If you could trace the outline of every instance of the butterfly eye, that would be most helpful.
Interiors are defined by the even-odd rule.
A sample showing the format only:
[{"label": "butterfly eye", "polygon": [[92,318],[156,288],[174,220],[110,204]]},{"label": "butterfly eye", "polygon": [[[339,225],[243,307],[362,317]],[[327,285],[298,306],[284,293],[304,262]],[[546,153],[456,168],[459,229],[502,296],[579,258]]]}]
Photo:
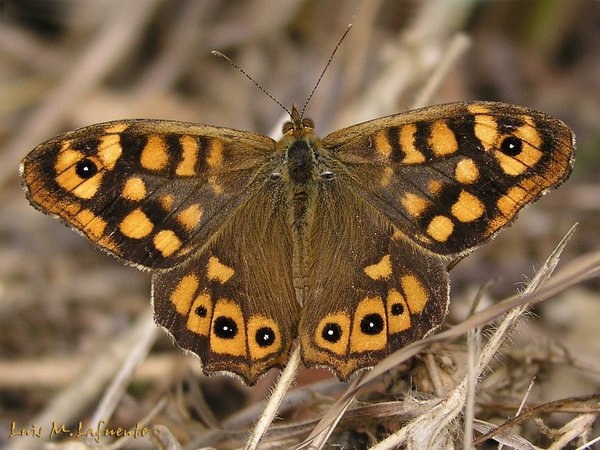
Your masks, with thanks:
[{"label": "butterfly eye", "polygon": [[214,331],[215,335],[220,338],[225,339],[233,339],[237,334],[238,328],[236,323],[233,319],[229,317],[222,316],[215,319]]},{"label": "butterfly eye", "polygon": [[275,332],[271,328],[267,327],[261,327],[256,331],[255,338],[256,343],[261,347],[267,347],[271,345],[275,342]]},{"label": "butterfly eye", "polygon": [[83,179],[88,179],[93,177],[98,172],[98,168],[92,160],[88,158],[85,158],[77,162],[75,169],[76,174]]},{"label": "butterfly eye", "polygon": [[380,333],[384,328],[384,322],[382,317],[378,314],[368,314],[361,320],[360,327],[362,332],[367,335],[375,335]]},{"label": "butterfly eye", "polygon": [[320,174],[320,177],[326,180],[331,180],[335,178],[335,176],[333,172],[329,171],[325,171]]},{"label": "butterfly eye", "polygon": [[283,126],[282,130],[283,134],[287,134],[289,132],[293,130],[294,126],[292,122],[286,122]]},{"label": "butterfly eye", "polygon": [[306,118],[302,120],[302,125],[305,127],[309,128],[314,129],[314,123],[312,119]]},{"label": "butterfly eye", "polygon": [[342,330],[339,324],[335,323],[329,323],[324,326],[322,331],[322,335],[323,339],[329,342],[334,343],[338,342],[341,338],[342,334]]},{"label": "butterfly eye", "polygon": [[522,150],[522,140],[514,136],[510,136],[505,138],[502,142],[500,147],[500,151],[504,154],[508,156],[516,156],[520,154]]}]

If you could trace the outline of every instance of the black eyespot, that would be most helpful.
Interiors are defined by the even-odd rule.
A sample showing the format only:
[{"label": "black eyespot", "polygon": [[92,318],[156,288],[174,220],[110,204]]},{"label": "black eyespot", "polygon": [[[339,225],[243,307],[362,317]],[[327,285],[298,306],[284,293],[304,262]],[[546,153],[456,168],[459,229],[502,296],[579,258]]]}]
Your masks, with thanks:
[{"label": "black eyespot", "polygon": [[98,168],[92,160],[88,158],[84,158],[76,163],[75,171],[78,176],[83,179],[88,179],[92,177],[97,174]]},{"label": "black eyespot", "polygon": [[271,345],[275,342],[275,337],[276,339],[275,333],[273,329],[269,327],[261,327],[256,331],[255,338],[256,343],[261,347],[267,347]]},{"label": "black eyespot", "polygon": [[273,172],[269,174],[269,179],[272,180],[278,180],[282,178],[282,177],[281,173],[277,172]]},{"label": "black eyespot", "polygon": [[215,320],[214,325],[214,332],[217,337],[224,339],[233,339],[237,335],[238,329],[236,322],[230,317],[220,316]]},{"label": "black eyespot", "polygon": [[198,306],[195,310],[195,314],[200,317],[204,318],[207,314],[207,310],[205,306]]},{"label": "black eyespot", "polygon": [[396,303],[391,306],[391,314],[395,316],[399,316],[403,314],[404,312],[404,306],[400,303]]},{"label": "black eyespot", "polygon": [[333,343],[338,342],[341,338],[342,334],[342,330],[339,324],[335,323],[327,323],[324,327],[322,331],[322,338],[327,341]]},{"label": "black eyespot", "polygon": [[333,172],[329,171],[325,171],[320,174],[320,176],[321,178],[327,180],[331,180],[335,178],[335,176]]},{"label": "black eyespot", "polygon": [[513,136],[510,136],[505,138],[502,142],[500,146],[500,151],[508,156],[516,156],[521,153],[523,144],[521,139]]},{"label": "black eyespot", "polygon": [[373,313],[367,315],[362,319],[360,324],[361,330],[364,334],[371,335],[375,335],[383,331],[384,327],[384,322],[382,317],[378,314]]}]

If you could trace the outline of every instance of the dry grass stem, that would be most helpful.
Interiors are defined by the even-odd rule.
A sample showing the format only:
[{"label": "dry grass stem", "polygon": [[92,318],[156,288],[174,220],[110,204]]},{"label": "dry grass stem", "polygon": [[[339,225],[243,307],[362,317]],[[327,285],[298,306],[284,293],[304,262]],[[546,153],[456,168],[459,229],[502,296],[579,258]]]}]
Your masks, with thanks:
[{"label": "dry grass stem", "polygon": [[298,345],[292,352],[285,368],[282,372],[277,382],[272,391],[268,402],[262,414],[244,448],[246,450],[253,450],[257,448],[259,442],[270,426],[278,412],[286,394],[293,382],[298,368],[301,363],[300,356],[300,348]]},{"label": "dry grass stem", "polygon": [[[90,362],[79,375],[78,379],[55,396],[41,412],[31,419],[31,423],[51,430],[53,423],[66,424],[76,422],[82,417],[84,411],[96,402],[106,387],[114,378],[131,356],[130,349],[134,347],[147,332],[148,328],[148,322],[152,320],[149,311],[140,316],[135,324],[123,335],[116,338],[115,342],[109,345]],[[38,448],[39,441],[31,439],[10,440],[7,450],[33,450]]]},{"label": "dry grass stem", "polygon": [[89,423],[97,423],[111,417],[132,379],[134,372],[146,357],[155,341],[158,336],[159,331],[151,317],[145,316],[141,316],[146,318],[146,323],[141,323],[133,345],[129,347],[129,352],[127,356],[123,361],[121,366],[111,381],[96,409]]}]

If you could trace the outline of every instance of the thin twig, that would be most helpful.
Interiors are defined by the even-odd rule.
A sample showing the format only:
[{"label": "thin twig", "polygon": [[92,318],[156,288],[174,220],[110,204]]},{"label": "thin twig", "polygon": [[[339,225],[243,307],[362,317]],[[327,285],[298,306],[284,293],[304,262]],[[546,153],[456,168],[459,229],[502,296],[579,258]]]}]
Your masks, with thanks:
[{"label": "thin twig", "polygon": [[[67,424],[76,422],[83,413],[100,395],[107,384],[113,379],[115,374],[130,355],[130,349],[138,341],[141,330],[145,330],[152,314],[148,311],[140,316],[134,326],[129,329],[123,336],[118,336],[116,340],[102,352],[97,355],[96,359],[81,372],[77,380],[68,386],[46,405],[45,409],[35,417],[31,419],[31,423],[52,430],[52,423]],[[32,439],[14,439],[9,442],[7,450],[33,450],[39,448],[39,441]]]},{"label": "thin twig", "polygon": [[112,415],[116,407],[120,401],[130,382],[134,372],[146,357],[155,340],[158,337],[159,331],[154,322],[149,316],[143,316],[147,317],[146,324],[140,323],[136,330],[138,334],[133,346],[129,347],[129,354],[114,377],[112,381],[106,390],[103,397],[91,418],[90,423],[94,424],[102,420],[108,420]]},{"label": "thin twig", "polygon": [[285,395],[289,390],[294,380],[301,361],[300,356],[300,346],[296,346],[291,354],[287,364],[274,388],[268,403],[263,412],[244,448],[246,450],[253,450],[257,448],[258,444],[268,429],[275,417],[284,399]]},{"label": "thin twig", "polygon": [[415,98],[410,109],[420,108],[429,105],[432,98],[450,71],[464,55],[470,47],[471,41],[467,35],[463,33],[457,33],[452,39],[440,62],[435,68],[435,70],[428,79],[426,85],[419,91],[419,95]]}]

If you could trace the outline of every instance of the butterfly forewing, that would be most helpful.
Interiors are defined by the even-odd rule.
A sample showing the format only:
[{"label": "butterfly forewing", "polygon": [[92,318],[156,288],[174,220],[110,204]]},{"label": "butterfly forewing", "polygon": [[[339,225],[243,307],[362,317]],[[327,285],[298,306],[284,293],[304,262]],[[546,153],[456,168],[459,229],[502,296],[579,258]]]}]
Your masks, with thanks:
[{"label": "butterfly forewing", "polygon": [[244,203],[252,191],[251,185],[274,149],[274,141],[265,136],[221,128],[166,121],[132,120],[93,125],[65,134],[39,145],[24,160],[21,168],[30,202],[41,210],[58,216],[102,248],[127,261],[146,268],[157,269],[172,267],[182,262],[213,237],[230,212]]},{"label": "butterfly forewing", "polygon": [[570,173],[573,159],[574,139],[572,132],[560,121],[544,114],[521,107],[496,103],[478,102],[441,105],[378,119],[335,132],[323,139],[323,143],[344,166],[353,182],[362,188],[361,195],[403,233],[425,248],[442,255],[459,254],[479,245],[493,236],[498,230],[512,222],[520,209],[566,179]]}]

